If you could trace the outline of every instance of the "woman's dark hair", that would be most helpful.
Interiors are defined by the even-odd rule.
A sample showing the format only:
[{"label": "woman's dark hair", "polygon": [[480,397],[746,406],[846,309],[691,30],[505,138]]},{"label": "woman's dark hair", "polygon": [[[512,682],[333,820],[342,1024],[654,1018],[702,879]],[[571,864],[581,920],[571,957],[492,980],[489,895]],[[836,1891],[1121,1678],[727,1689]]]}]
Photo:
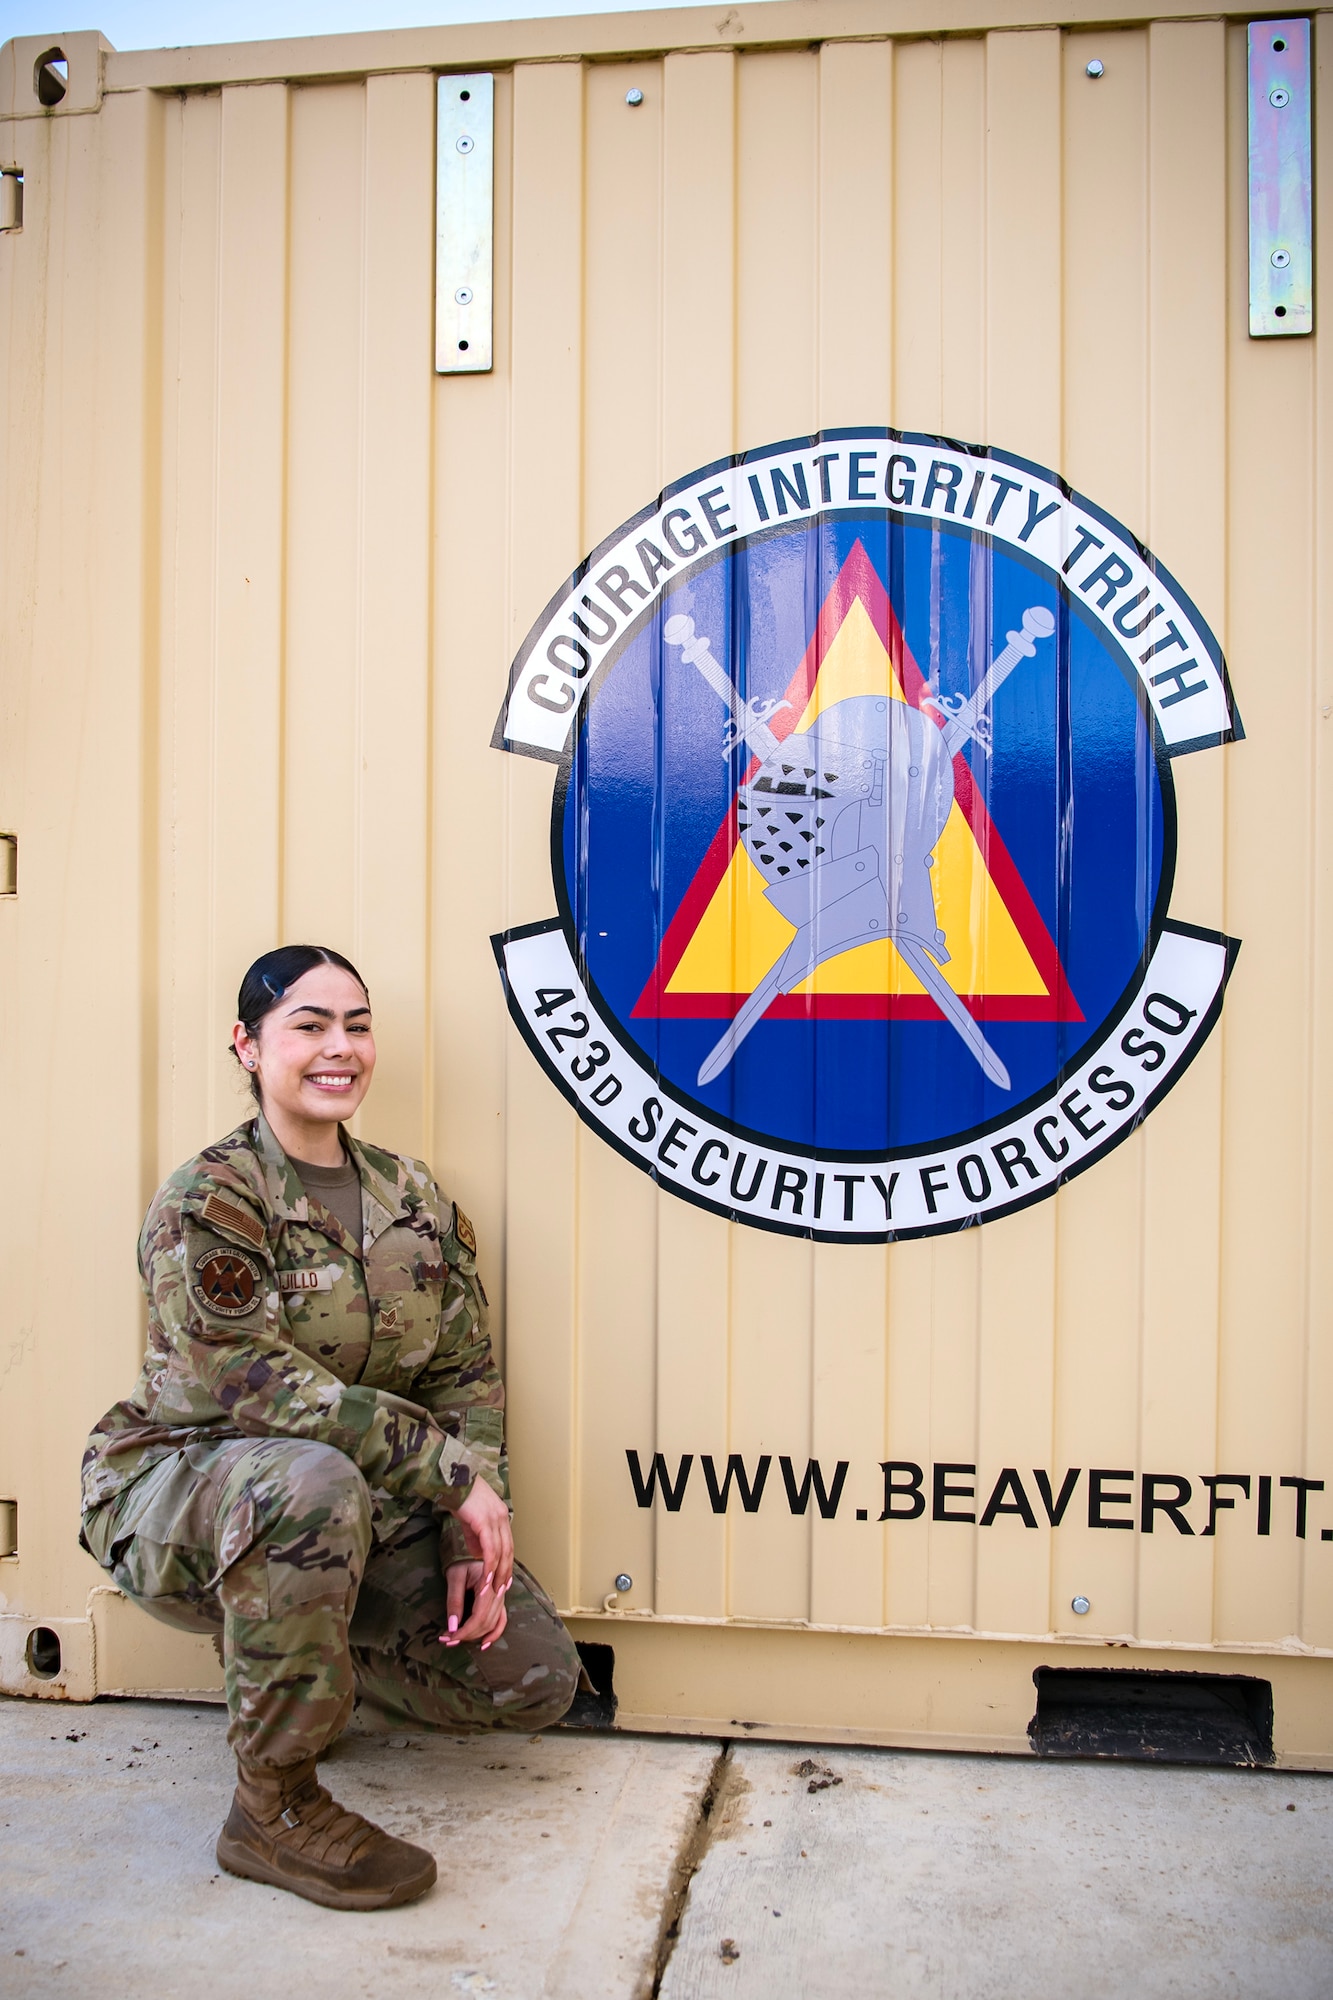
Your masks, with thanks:
[{"label": "woman's dark hair", "polygon": [[[308,945],[290,945],[265,953],[249,967],[241,983],[237,1003],[237,1016],[251,1036],[256,1036],[263,1018],[279,1003],[289,989],[307,973],[320,964],[337,966],[351,975],[369,999],[368,987],[354,965],[345,956],[330,948]],[[258,1076],[252,1071],[249,1076],[250,1087],[256,1102],[262,1101]]]}]

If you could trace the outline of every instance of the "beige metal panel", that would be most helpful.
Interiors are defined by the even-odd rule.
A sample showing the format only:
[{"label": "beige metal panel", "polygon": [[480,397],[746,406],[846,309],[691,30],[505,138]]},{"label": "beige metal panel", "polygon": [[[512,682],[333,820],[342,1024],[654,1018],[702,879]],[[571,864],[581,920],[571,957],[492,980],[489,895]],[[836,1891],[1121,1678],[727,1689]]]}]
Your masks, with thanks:
[{"label": "beige metal panel", "polygon": [[[1333,1127],[1327,1040],[1318,1029],[1333,1016],[1330,991],[1330,952],[1333,948],[1333,884],[1324,861],[1333,840],[1333,753],[1333,610],[1329,581],[1333,574],[1333,456],[1327,446],[1333,419],[1333,358],[1322,348],[1313,360],[1314,427],[1318,447],[1314,469],[1314,709],[1308,723],[1313,739],[1313,809],[1310,839],[1316,863],[1311,891],[1315,931],[1312,974],[1311,1084],[1310,1228],[1308,1247],[1308,1295],[1317,1310],[1308,1356],[1306,1453],[1311,1466],[1333,1460],[1333,1344],[1327,1339],[1327,1302],[1333,1295],[1333,1234],[1327,1226],[1332,1193],[1328,1153],[1320,1141]],[[1333,99],[1329,71],[1333,56],[1326,18],[1315,23],[1314,54],[1317,76],[1316,253],[1325,272],[1333,255]],[[1301,1631],[1309,1644],[1326,1649],[1333,1645],[1333,1597],[1323,1581],[1321,1545],[1310,1542],[1305,1551]]]},{"label": "beige metal panel", "polygon": [[[149,1104],[140,1098],[140,950],[153,903],[144,865],[143,817],[151,796],[153,627],[148,611],[155,573],[142,559],[141,522],[155,523],[158,497],[151,398],[160,348],[149,315],[161,186],[160,107],[140,97],[26,135],[22,158],[33,198],[33,232],[6,244],[3,308],[13,372],[6,367],[7,432],[20,446],[4,465],[6,646],[20,671],[7,673],[5,760],[10,822],[19,834],[19,896],[0,913],[10,1063],[8,1075],[10,1144],[5,1157],[4,1337],[0,1350],[0,1479],[18,1504],[19,1555],[0,1570],[0,1587],[14,1610],[36,1601],[56,1621],[82,1612],[93,1569],[74,1547],[81,1429],[134,1362],[137,1309],[133,1259]],[[85,1627],[62,1627],[67,1666],[59,1691],[91,1693],[91,1643]],[[78,1234],[71,1223],[80,1182],[98,1189]],[[59,260],[63,282],[47,287],[45,260]],[[5,1632],[6,1676],[14,1662]]]},{"label": "beige metal panel", "polygon": [[374,77],[365,84],[364,358],[360,400],[365,431],[361,480],[360,678],[358,724],[363,762],[357,785],[359,864],[355,934],[357,953],[375,968],[377,1029],[395,1058],[375,1094],[375,1123],[394,1147],[420,1155],[432,1153],[429,948],[431,459],[433,387],[427,365],[433,342],[432,238],[434,219],[430,170],[436,108],[431,77]]},{"label": "beige metal panel", "polygon": [[890,42],[827,45],[819,61],[818,164],[818,421],[820,427],[886,422],[890,396],[893,265],[892,219],[895,46]]},{"label": "beige metal panel", "polygon": [[[516,646],[551,588],[573,569],[582,552],[583,163],[584,75],[577,65],[557,64],[521,68],[514,76],[510,457],[510,647]],[[573,1471],[578,1433],[579,1331],[577,1228],[582,1160],[589,1140],[511,1033],[507,1053],[506,1355],[510,1386],[510,1441],[516,1501],[528,1524],[524,1553],[561,1604],[575,1597],[577,1550]],[[509,758],[506,822],[509,922],[523,922],[550,904],[546,866],[550,773]]]},{"label": "beige metal panel", "polygon": [[[841,39],[977,35],[996,27],[1024,29],[1033,24],[1032,0],[757,0],[719,15],[715,7],[482,23],[277,41],[114,53],[106,59],[106,86],[110,89],[187,90],[266,80],[312,81],[384,71],[469,69],[546,60],[659,55],[661,50],[806,48]],[[20,52],[13,72],[0,75],[0,107],[14,99],[30,107],[31,58],[45,45],[38,37],[7,45]],[[1190,0],[1162,0],[1162,4],[1125,7],[1116,14],[1119,20],[1189,19],[1197,10]],[[1060,19],[1068,25],[1105,19],[1105,0],[1065,0]],[[37,116],[37,110],[20,108],[19,115]]]},{"label": "beige metal panel", "polygon": [[938,429],[942,423],[942,276],[947,254],[941,196],[943,44],[921,40],[896,47],[893,68],[894,101],[891,134],[894,149],[892,247],[894,324],[891,348],[893,412],[901,428]]},{"label": "beige metal panel", "polygon": [[[1144,517],[1148,541],[1216,620],[1224,609],[1227,280],[1226,237],[1226,37],[1220,22],[1186,30],[1168,22],[1147,31],[1146,490]],[[1218,1432],[1218,1290],[1223,1046],[1216,1044],[1200,1053],[1190,1103],[1165,1104],[1144,1132],[1142,1464],[1188,1471],[1230,1471]],[[1171,1533],[1142,1545],[1137,1628],[1150,1636],[1181,1640],[1200,1630],[1225,1637],[1216,1615],[1218,1571],[1240,1559],[1254,1563],[1255,1542],[1224,1534],[1210,1539],[1208,1558],[1182,1565]],[[1222,875],[1225,765],[1220,758],[1179,758],[1173,768],[1181,809],[1180,896],[1204,923],[1221,923],[1224,906]],[[1187,146],[1174,110],[1188,95],[1195,108]],[[1080,54],[1091,41],[1073,38]]]},{"label": "beige metal panel", "polygon": [[[876,1743],[919,1749],[977,1750],[1030,1755],[1026,1730],[1033,1711],[1033,1672],[1038,1665],[1095,1669],[1129,1664],[1125,1653],[1094,1645],[1056,1646],[977,1639],[969,1635],[876,1635],[822,1631],[763,1630],[741,1625],[673,1629],[668,1645],[647,1620],[578,1618],[571,1627],[578,1640],[615,1641],[618,1685],[624,1689],[621,1726],[646,1731],[708,1730],[711,1718],[724,1717],[751,1738],[791,1742]],[[1146,1651],[1132,1655],[1133,1667],[1181,1672],[1262,1674],[1273,1686],[1275,1760],[1279,1768],[1327,1770],[1327,1662],[1290,1656],[1200,1650],[1167,1653]],[[700,1704],[692,1713],[681,1712],[682,1688]],[[746,1697],[739,1717],[729,1716],[738,1690]]]},{"label": "beige metal panel", "polygon": [[159,1039],[155,1069],[158,1174],[164,1162],[184,1160],[230,1123],[229,1112],[243,1102],[239,1090],[221,1094],[223,1013],[235,1000],[226,990],[234,968],[218,966],[211,945],[211,826],[205,803],[212,794],[214,753],[211,737],[217,667],[214,640],[217,482],[211,475],[217,452],[218,309],[222,102],[220,93],[170,102],[165,111],[165,177],[170,196],[163,204],[163,270],[160,314],[163,369],[161,440],[164,535],[170,532],[172,557],[161,561],[158,765],[160,803],[156,812],[158,960],[154,990]]},{"label": "beige metal panel", "polygon": [[[1316,341],[1251,343],[1245,331],[1244,28],[1181,20],[1065,34],[1002,8],[927,22],[899,3],[872,30],[971,25],[967,38],[813,42],[810,7],[786,0],[719,36],[712,18],[526,24],[309,45],[302,88],[291,48],[111,57],[101,112],[18,121],[0,143],[24,156],[32,222],[0,249],[6,380],[3,577],[9,659],[0,822],[20,828],[21,897],[0,911],[1,1004],[26,1053],[17,1108],[42,1160],[9,1195],[28,1252],[7,1275],[0,1399],[0,1490],[18,1482],[25,1541],[0,1586],[26,1612],[69,1621],[73,1691],[93,1689],[88,1563],[72,1549],[74,1470],[85,1424],[130,1384],[141,1338],[130,1246],[156,1179],[238,1117],[243,1101],[224,1052],[237,973],[280,934],[321,933],[362,959],[375,991],[384,1055],[367,1133],[426,1156],[477,1222],[507,1358],[521,1549],[563,1604],[597,1612],[624,1567],[638,1618],[585,1621],[622,1650],[626,1710],[652,1727],[761,1711],[769,1725],[1020,1741],[1035,1662],[1099,1660],[1097,1635],[1132,1637],[1152,1664],[1198,1664],[1204,1647],[1333,1646],[1325,1545],[1292,1536],[1293,1495],[1276,1491],[1271,1538],[1235,1512],[1211,1539],[1091,1530],[1083,1484],[1062,1528],[878,1521],[881,1459],[976,1465],[977,1512],[1004,1465],[1180,1471],[1233,1471],[1323,1475],[1329,1461],[1321,1019],[1326,1009],[1327,617],[1321,592],[1327,372]],[[660,1192],[575,1121],[504,1020],[488,934],[549,913],[550,770],[486,749],[508,659],[550,592],[594,543],[672,478],[729,451],[826,424],[886,422],[980,438],[1053,465],[1132,525],[1177,573],[1228,646],[1249,742],[1180,761],[1179,913],[1245,938],[1222,1027],[1144,1130],[1054,1201],[976,1232],[888,1249],[803,1244],[728,1225]],[[431,378],[432,62],[490,66],[509,54],[496,94],[496,368],[488,377]],[[62,1175],[88,1139],[117,1168],[84,1246],[95,1279],[51,1297],[39,1274],[68,1260]],[[96,1090],[65,1063],[85,937],[97,952],[99,1013],[132,1057]],[[838,1520],[791,1516],[777,1460],[853,1464]],[[764,1506],[712,1513],[699,1453],[773,1458]],[[697,1459],[682,1512],[634,1507],[624,1449]],[[857,1639],[850,1679],[838,1627],[1030,1634],[1030,1646]],[[1327,1756],[1313,1702],[1293,1693],[1284,1754]],[[107,1671],[158,1680],[103,1604]],[[825,1627],[685,1635],[676,1618]],[[866,29],[859,0],[834,0],[825,35]],[[1005,1717],[959,1690],[992,1671]],[[227,87],[166,99],[147,80]]]},{"label": "beige metal panel", "polygon": [[[1106,74],[1095,82],[1085,74],[1094,38],[1069,37],[1062,52],[1065,104],[1063,153],[1062,364],[1064,394],[1062,467],[1074,484],[1124,519],[1144,519],[1146,494],[1147,346],[1145,337],[1147,240],[1146,35],[1134,30],[1094,37]],[[1058,1466],[1170,1472],[1151,1461],[1145,1421],[1143,1290],[1144,1147],[1132,1141],[1060,1197],[1060,1293]],[[1062,1528],[1059,1545],[1065,1581],[1054,1606],[1055,1628],[1117,1635],[1140,1630],[1142,1574],[1165,1551],[1169,1576],[1179,1587],[1179,1569],[1159,1530],[1154,1544],[1139,1540],[1134,1504],[1103,1510],[1122,1530],[1093,1527],[1083,1491],[1077,1499],[1080,1518]],[[1068,1608],[1075,1593],[1089,1597],[1092,1612],[1079,1618]]]},{"label": "beige metal panel", "polygon": [[[979,1236],[970,1231],[945,1243],[929,1243],[924,1253],[931,1263],[931,1315],[923,1325],[897,1315],[890,1318],[893,1338],[916,1342],[929,1327],[928,1403],[914,1426],[918,1449],[905,1455],[942,1466],[975,1464],[978,1415],[978,1348],[982,1299],[984,1250]],[[929,1546],[923,1623],[933,1627],[971,1629],[975,1623],[975,1572],[977,1549],[973,1531],[963,1523],[935,1519],[936,1503],[929,1468],[927,1472],[927,1512],[922,1522]],[[943,1495],[942,1511],[955,1516],[977,1511],[973,1502]],[[973,1482],[963,1474],[944,1477],[944,1487],[965,1489]]]},{"label": "beige metal panel", "polygon": [[[938,164],[941,212],[943,220],[939,292],[939,339],[942,427],[947,436],[987,436],[985,356],[989,299],[986,230],[988,205],[987,136],[990,126],[1004,116],[1004,107],[988,105],[993,38],[943,43],[940,48],[940,140]],[[913,287],[907,273],[899,297],[900,311],[908,311]]]},{"label": "beige metal panel", "polygon": [[431,79],[412,76],[301,91],[292,96],[291,366],[288,405],[286,668],[284,696],[282,935],[340,942],[374,972],[374,995],[385,1058],[376,1087],[374,1131],[385,1142],[417,1154],[425,1148],[428,987],[426,981],[427,764],[431,391],[420,364],[431,326],[429,165],[434,138]]},{"label": "beige metal panel", "polygon": [[[663,105],[660,65],[641,62],[590,67],[584,85],[583,546],[593,546],[660,484],[661,172]],[[651,1556],[644,1524],[627,1517],[625,1447],[654,1436],[653,1362],[657,1322],[658,1270],[654,1239],[658,1198],[651,1183],[584,1130],[579,1130],[578,1202],[575,1217],[579,1327],[573,1503],[576,1511],[575,1601],[599,1607],[623,1571],[636,1579],[635,1604],[651,1604]],[[631,88],[644,93],[637,108],[626,103]]]},{"label": "beige metal panel", "polygon": [[[361,784],[365,762],[360,730],[363,657],[361,533],[368,511],[360,483],[369,430],[364,420],[365,385],[372,373],[364,349],[365,272],[366,90],[340,84],[294,91],[289,101],[291,159],[288,353],[285,393],[284,592],[281,750],[281,881],[274,937],[342,941],[349,952],[356,941],[361,837]],[[411,794],[411,745],[401,773],[405,793]],[[396,895],[397,872],[381,880],[380,895]],[[417,841],[404,843],[409,868],[420,855],[419,829]],[[378,1008],[380,980],[377,967],[372,983]]]},{"label": "beige metal panel", "polygon": [[[1225,1090],[1223,1111],[1219,1434],[1229,1469],[1239,1452],[1274,1476],[1321,1475],[1305,1462],[1309,1338],[1317,1327],[1327,1339],[1327,1302],[1309,1296],[1309,1199],[1312,961],[1311,748],[1306,730],[1295,736],[1288,718],[1310,718],[1315,707],[1311,649],[1314,584],[1310,508],[1315,452],[1311,341],[1256,342],[1246,337],[1245,228],[1233,205],[1244,190],[1244,161],[1233,136],[1231,149],[1228,597],[1224,625],[1249,734],[1244,757],[1228,765],[1225,846],[1228,925],[1246,940],[1224,1018]],[[1227,1626],[1249,1637],[1301,1635],[1301,1545],[1293,1538],[1294,1495],[1274,1488],[1273,1535],[1261,1558],[1227,1583]],[[1228,48],[1229,115],[1233,135],[1245,131],[1245,30],[1232,28]],[[1263,1255],[1255,1256],[1251,1229],[1262,1233]]]},{"label": "beige metal panel", "polygon": [[1016,33],[994,33],[987,37],[986,259],[990,320],[987,332],[986,433],[988,440],[1047,464],[1063,464],[1065,442],[1060,394],[1068,331],[1065,324],[1063,232],[1068,201],[1064,183],[1064,148],[1067,137],[1059,34],[1049,28]]},{"label": "beige metal panel", "polygon": [[[256,954],[277,942],[280,928],[280,803],[282,796],[286,411],[288,380],[288,230],[289,110],[287,91],[275,85],[224,91],[222,100],[218,293],[215,565],[212,630],[216,676],[210,728],[210,939],[222,992],[211,1025],[212,1044],[224,1047],[235,1014],[231,982]],[[226,1130],[231,1106],[217,1103],[213,1113]]]},{"label": "beige metal panel", "polygon": [[[887,421],[892,379],[894,45],[830,45],[821,52],[819,67],[818,365],[817,416],[820,427]],[[884,1456],[887,1252],[877,1247],[820,1246],[813,1251],[808,1435],[787,1436],[798,1479],[804,1476],[807,1451],[831,1478],[840,1460],[854,1468],[834,1521],[823,1521],[812,1497],[807,1517],[810,1552],[809,1618],[877,1626],[885,1620],[881,1565],[869,1538],[883,1531],[871,1525],[880,1510],[876,1465]],[[860,1507],[870,1522],[855,1518]]]},{"label": "beige metal panel", "polygon": [[[590,548],[640,507],[661,482],[659,390],[662,309],[661,206],[663,99],[660,64],[600,64],[587,68],[584,81],[585,143],[583,178],[584,300],[582,461],[584,482],[583,547]],[[630,90],[641,89],[644,101],[635,108],[625,101]],[[707,303],[695,297],[694,338],[699,336],[699,309]]]},{"label": "beige metal panel", "polygon": [[[817,386],[817,238],[818,58],[789,51],[739,65],[737,80],[736,418],[738,441],[800,434],[814,427]],[[811,1245],[739,1228],[732,1244],[727,1403],[708,1414],[707,1443],[721,1469],[727,1455],[739,1452],[751,1469],[762,1453],[805,1457],[813,1347],[810,1320],[814,1255]],[[727,1608],[731,1615],[797,1619],[809,1616],[808,1536],[776,1498],[755,1514],[744,1513],[734,1498],[728,1512]],[[804,636],[793,634],[793,669]],[[781,1491],[776,1462],[769,1475]]]},{"label": "beige metal panel", "polygon": [[[730,51],[669,55],[662,64],[662,467],[675,471],[710,462],[735,448],[736,59]],[[658,1197],[656,1243],[658,1333],[654,1358],[656,1429],[632,1437],[627,1425],[622,1445],[648,1451],[656,1443],[674,1471],[684,1453],[699,1451],[698,1412],[727,1412],[733,1230],[664,1193]],[[710,1515],[667,1515],[661,1507],[640,1517],[639,1532],[653,1552],[653,1593],[631,1601],[652,1603],[659,1612],[723,1617],[727,1606],[727,1536],[723,1522]]]},{"label": "beige metal panel", "polygon": [[279,924],[286,351],[286,258],[287,93],[273,86],[184,101],[169,108],[169,158],[173,181],[161,310],[164,350],[175,363],[162,413],[163,478],[172,503],[171,534],[162,566],[163,675],[158,826],[162,955],[159,972],[161,1133],[164,1149],[146,1178],[145,1199],[168,1166],[236,1123],[246,1103],[226,1051],[240,969],[275,938]]},{"label": "beige metal panel", "polygon": [[[1002,446],[1021,436],[1035,456],[1061,451],[1060,299],[1064,270],[1061,150],[1066,136],[1059,36],[1045,31],[989,35],[985,44],[983,197],[985,224],[985,298],[978,371],[984,381],[983,436]],[[1059,1461],[1055,1397],[1062,1361],[1057,1310],[1061,1204],[1058,1198],[1012,1218],[1004,1230],[982,1238],[976,1451],[979,1523],[990,1491],[1005,1466],[1018,1472],[1040,1525],[1035,1533],[1014,1515],[997,1515],[989,1530],[978,1530],[974,1622],[980,1629],[1033,1631],[1059,1626],[1072,1594],[1053,1590],[1052,1565],[1056,1541],[1030,1480],[1032,1469]]]},{"label": "beige metal panel", "polygon": [[[921,1464],[928,1439],[933,1342],[912,1336],[914,1329],[931,1327],[934,1310],[934,1252],[929,1242],[899,1245],[889,1257],[885,1290],[887,1336],[884,1369],[884,1462]],[[929,1622],[930,1540],[921,1523],[890,1519],[880,1532],[884,1534],[883,1557],[884,1625],[922,1628]],[[886,1474],[880,1509],[871,1508],[871,1518],[890,1509],[887,1488],[890,1477],[901,1485],[906,1475]],[[893,1501],[894,1512],[909,1503]]]},{"label": "beige metal panel", "polygon": [[429,714],[430,768],[429,886],[431,1132],[425,1157],[476,1226],[496,1337],[503,1347],[505,1308],[506,1072],[511,1058],[508,1024],[484,999],[496,978],[489,937],[511,919],[507,885],[511,862],[504,831],[509,787],[526,779],[540,792],[545,773],[514,771],[515,760],[485,754],[495,711],[493,683],[482,663],[506,658],[512,647],[507,521],[510,493],[509,374],[513,91],[510,77],[501,76],[495,86],[495,369],[466,379],[440,379],[433,391],[432,548]]}]

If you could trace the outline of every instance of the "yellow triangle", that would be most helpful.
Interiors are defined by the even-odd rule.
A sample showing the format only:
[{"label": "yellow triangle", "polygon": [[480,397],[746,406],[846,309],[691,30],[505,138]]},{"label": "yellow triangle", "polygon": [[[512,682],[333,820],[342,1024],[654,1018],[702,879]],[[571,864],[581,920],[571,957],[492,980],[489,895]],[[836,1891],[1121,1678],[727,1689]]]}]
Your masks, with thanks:
[{"label": "yellow triangle", "polygon": [[[965,994],[1046,995],[1047,989],[991,878],[967,820],[955,802],[937,849],[931,877],[938,926],[945,931],[952,957],[943,974],[955,991]],[[672,995],[752,992],[795,936],[795,929],[766,901],[764,879],[740,843],[666,987]],[[848,696],[868,693],[906,700],[889,654],[860,598],[854,600],[826,653],[809,701],[795,728],[805,730],[821,712]],[[825,963],[795,991],[813,995],[919,996],[924,989],[889,940],[861,945]]]}]

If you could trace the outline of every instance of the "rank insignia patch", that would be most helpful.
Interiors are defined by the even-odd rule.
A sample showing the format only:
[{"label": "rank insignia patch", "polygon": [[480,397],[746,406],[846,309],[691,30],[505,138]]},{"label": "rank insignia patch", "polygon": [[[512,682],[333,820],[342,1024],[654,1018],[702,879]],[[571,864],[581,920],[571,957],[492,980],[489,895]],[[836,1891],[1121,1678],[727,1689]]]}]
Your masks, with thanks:
[{"label": "rank insignia patch", "polygon": [[861,429],[745,453],[683,480],[601,546],[549,605],[516,660],[496,745],[558,764],[550,843],[556,912],[494,940],[514,1019],[548,1073],[591,1126],[668,1189],[731,1218],[828,1240],[886,1240],[975,1224],[1047,1196],[1129,1134],[1185,1069],[1218,1015],[1237,944],[1171,913],[1177,826],[1171,760],[1241,736],[1218,644],[1188,597],[1131,533],[1040,466],[940,439]]},{"label": "rank insignia patch", "polygon": [[196,1297],[207,1312],[229,1318],[238,1318],[250,1312],[258,1301],[263,1283],[263,1269],[255,1259],[243,1252],[214,1250],[205,1253],[195,1261],[192,1284]]}]

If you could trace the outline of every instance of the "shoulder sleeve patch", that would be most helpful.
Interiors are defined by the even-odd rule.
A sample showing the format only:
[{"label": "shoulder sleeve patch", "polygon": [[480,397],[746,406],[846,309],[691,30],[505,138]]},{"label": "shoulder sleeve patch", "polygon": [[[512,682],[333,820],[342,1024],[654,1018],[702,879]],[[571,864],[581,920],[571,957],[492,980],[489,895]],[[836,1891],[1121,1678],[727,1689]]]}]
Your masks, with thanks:
[{"label": "shoulder sleeve patch", "polygon": [[475,1233],[469,1220],[455,1203],[453,1207],[452,1233],[458,1242],[475,1257],[476,1251],[476,1242]]},{"label": "shoulder sleeve patch", "polygon": [[250,1313],[261,1301],[264,1274],[261,1266],[245,1252],[206,1251],[196,1260],[191,1278],[191,1285],[196,1298],[206,1313],[228,1319],[240,1318]]},{"label": "shoulder sleeve patch", "polygon": [[216,1192],[211,1192],[202,1206],[202,1219],[216,1228],[247,1241],[257,1248],[262,1247],[266,1241],[264,1228],[249,1211],[227,1200]]}]

